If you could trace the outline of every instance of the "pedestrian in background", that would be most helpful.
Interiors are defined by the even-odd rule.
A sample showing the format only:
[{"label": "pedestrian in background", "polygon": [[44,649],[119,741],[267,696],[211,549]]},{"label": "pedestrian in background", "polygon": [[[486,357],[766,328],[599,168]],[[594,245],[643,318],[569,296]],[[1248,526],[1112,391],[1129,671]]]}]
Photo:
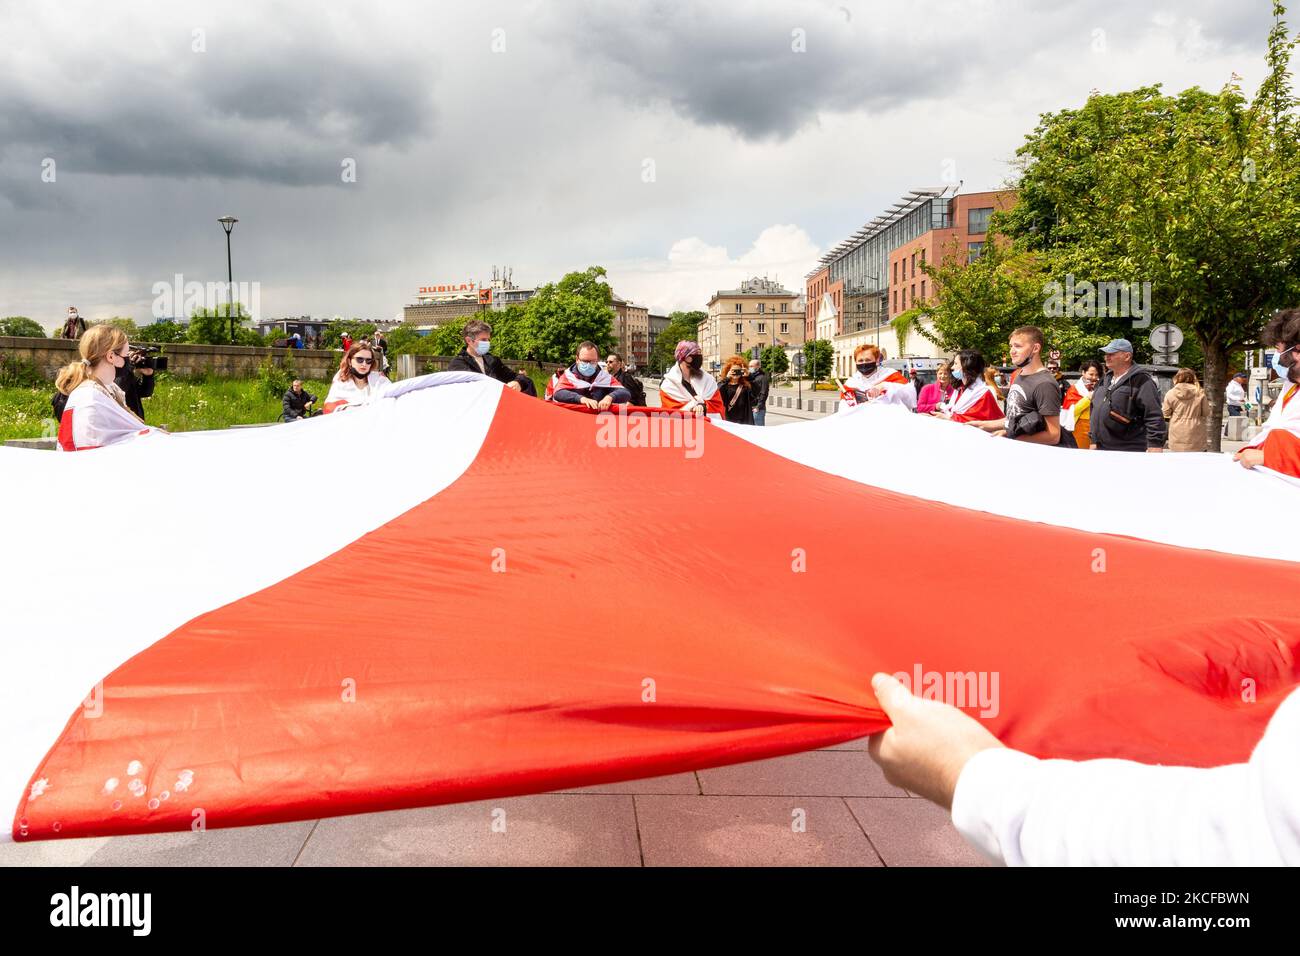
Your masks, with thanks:
[{"label": "pedestrian in background", "polygon": [[1168,433],[1169,450],[1176,452],[1204,452],[1208,445],[1207,421],[1209,416],[1208,399],[1193,370],[1183,367],[1175,376],[1173,386],[1162,402],[1163,416],[1169,420]]},{"label": "pedestrian in background", "polygon": [[954,364],[949,361],[945,361],[937,367],[937,378],[936,382],[924,385],[920,390],[915,411],[919,414],[930,414],[936,411],[940,405],[949,401],[952,396],[954,389],[952,369]]},{"label": "pedestrian in background", "polygon": [[724,409],[724,417],[727,421],[740,424],[753,424],[752,386],[746,375],[747,367],[744,359],[738,355],[733,355],[727,359],[722,370],[720,388]]},{"label": "pedestrian in background", "polygon": [[1225,399],[1228,415],[1232,417],[1241,416],[1248,397],[1245,386],[1248,379],[1247,373],[1242,370],[1233,375],[1225,391]]},{"label": "pedestrian in background", "polygon": [[1094,360],[1088,360],[1082,364],[1079,378],[1068,388],[1062,401],[1062,409],[1060,419],[1062,427],[1072,432],[1079,448],[1086,449],[1090,447],[1089,431],[1091,419],[1092,396],[1102,378],[1101,364]]},{"label": "pedestrian in background", "polygon": [[765,413],[770,387],[770,380],[768,376],[762,369],[761,362],[756,359],[749,361],[749,378],[752,388],[753,424],[759,426],[765,425]]}]

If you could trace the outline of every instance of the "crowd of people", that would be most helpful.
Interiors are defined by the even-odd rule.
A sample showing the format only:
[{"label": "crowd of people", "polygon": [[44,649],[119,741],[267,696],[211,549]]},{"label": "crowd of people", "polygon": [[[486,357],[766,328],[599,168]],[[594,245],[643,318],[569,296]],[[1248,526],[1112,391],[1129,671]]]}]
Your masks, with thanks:
[{"label": "crowd of people", "polygon": [[[855,372],[840,385],[839,413],[870,403],[900,406],[913,412],[968,425],[1013,440],[1058,447],[1156,453],[1206,451],[1209,401],[1193,370],[1181,368],[1163,399],[1153,376],[1136,365],[1131,342],[1115,338],[1100,350],[1102,360],[1085,362],[1078,377],[1069,383],[1042,362],[1046,343],[1040,328],[1026,325],[1011,333],[1008,342],[1011,370],[1006,380],[977,350],[963,349],[937,369],[937,381],[922,386],[887,365],[884,349],[868,343],[854,350]],[[98,324],[80,332],[80,359],[59,371],[53,405],[59,421],[59,447],[68,450],[94,448],[146,431],[142,399],[153,393],[153,371],[131,347],[122,329]],[[703,369],[703,351],[696,341],[681,341],[659,387],[660,407],[702,416],[715,415],[737,424],[763,426],[771,381],[758,360],[729,356],[716,378]],[[1300,341],[1300,308],[1280,312],[1263,332],[1263,341],[1275,347],[1273,368],[1285,386],[1261,431],[1235,458],[1248,468],[1257,464],[1300,476],[1300,402],[1293,402],[1300,379],[1294,356]],[[323,404],[296,379],[283,395],[281,420],[289,421],[363,406],[383,396],[389,387],[382,339],[348,340]],[[616,405],[645,406],[646,390],[616,351],[601,361],[598,345],[586,340],[577,347],[572,364],[551,376],[543,397],[550,402],[604,411]],[[447,368],[494,378],[516,392],[538,396],[530,375],[513,369],[491,352],[492,325],[477,318],[462,328],[463,347]],[[1228,414],[1240,413],[1247,405],[1241,372],[1226,391]],[[70,309],[67,327],[74,332],[81,319]]]}]

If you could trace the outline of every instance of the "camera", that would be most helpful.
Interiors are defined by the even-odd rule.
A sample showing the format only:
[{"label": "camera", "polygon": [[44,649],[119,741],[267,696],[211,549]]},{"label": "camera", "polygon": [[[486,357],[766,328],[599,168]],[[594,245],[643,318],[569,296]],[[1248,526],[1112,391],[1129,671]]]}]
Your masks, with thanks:
[{"label": "camera", "polygon": [[160,351],[157,346],[139,345],[131,348],[129,354],[129,359],[134,369],[149,369],[155,371],[165,371],[168,366],[168,360],[166,356],[153,354]]}]

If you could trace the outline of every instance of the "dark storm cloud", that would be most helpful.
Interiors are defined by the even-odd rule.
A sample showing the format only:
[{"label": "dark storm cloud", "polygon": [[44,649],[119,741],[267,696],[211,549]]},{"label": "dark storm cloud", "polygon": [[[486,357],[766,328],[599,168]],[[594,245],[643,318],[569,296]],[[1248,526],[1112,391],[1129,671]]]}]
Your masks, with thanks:
[{"label": "dark storm cloud", "polygon": [[[17,62],[0,68],[0,165],[20,164],[25,175],[44,157],[55,158],[60,172],[121,176],[204,177],[301,185],[338,179],[342,159],[376,146],[402,147],[432,131],[434,120],[430,57],[388,49],[381,58],[349,37],[318,29],[291,33],[266,30],[235,45],[213,39],[204,53],[190,50],[188,29],[175,50],[143,49],[100,62],[80,58],[60,65],[53,79],[18,75]],[[10,189],[10,199],[21,206],[24,190]]]},{"label": "dark storm cloud", "polygon": [[[1108,43],[1118,49],[1149,32],[1167,30],[1186,40],[1257,49],[1272,22],[1271,5],[1261,0],[1228,9],[1207,0],[1186,0],[1167,8],[1118,0],[1091,3],[967,2],[897,5],[860,2],[755,2],[736,9],[713,3],[655,0],[637,5],[575,0],[550,22],[550,29],[588,57],[595,87],[638,107],[664,104],[699,125],[727,127],[748,140],[786,139],[818,119],[818,114],[903,108],[938,96],[966,95],[980,88],[980,78],[1027,67],[1032,58],[1050,51],[1055,57],[1084,55],[1096,29],[1106,31]],[[1029,71],[1051,69],[1051,56],[1028,67]]]}]

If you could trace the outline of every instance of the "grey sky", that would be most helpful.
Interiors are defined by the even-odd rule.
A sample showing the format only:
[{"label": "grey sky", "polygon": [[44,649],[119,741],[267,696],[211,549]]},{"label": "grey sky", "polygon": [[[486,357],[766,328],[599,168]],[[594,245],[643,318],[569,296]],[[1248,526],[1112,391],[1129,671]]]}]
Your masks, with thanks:
[{"label": "grey sky", "polygon": [[[0,315],[27,314],[53,327],[69,303],[96,317],[123,313],[148,322],[153,284],[178,274],[201,281],[224,279],[224,237],[215,218],[233,213],[235,279],[261,282],[263,313],[393,317],[424,283],[488,279],[492,264],[510,264],[520,284],[548,281],[591,264],[606,265],[616,289],[657,311],[703,306],[711,291],[766,272],[796,288],[818,255],[913,186],[935,184],[951,164],[968,191],[997,187],[1009,176],[1008,161],[1041,112],[1078,105],[1092,88],[1113,91],[1151,83],[1218,88],[1235,70],[1251,90],[1262,75],[1269,3],[1066,3],[935,0],[904,5],[855,2],[716,2],[258,3],[235,9],[216,3],[33,3],[0,2]],[[340,178],[345,160],[356,162],[356,183]],[[41,180],[46,159],[54,160],[55,182]]]}]

